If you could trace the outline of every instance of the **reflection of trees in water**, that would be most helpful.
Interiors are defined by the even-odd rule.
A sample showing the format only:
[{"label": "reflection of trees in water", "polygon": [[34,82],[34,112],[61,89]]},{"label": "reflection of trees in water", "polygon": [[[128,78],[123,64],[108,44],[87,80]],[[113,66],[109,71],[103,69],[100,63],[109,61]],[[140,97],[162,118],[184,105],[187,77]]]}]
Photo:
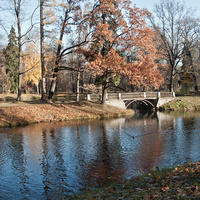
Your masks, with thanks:
[{"label": "reflection of trees in water", "polygon": [[151,115],[146,115],[146,117],[142,117],[141,113],[139,113],[137,117],[134,117],[134,119],[128,119],[130,120],[126,123],[126,127],[125,131],[130,134],[126,134],[130,137],[131,136],[136,136],[134,137],[134,141],[137,146],[137,151],[132,153],[132,155],[130,151],[129,159],[132,164],[135,168],[143,171],[147,171],[153,167],[153,166],[158,164],[158,161],[161,162],[163,158],[163,152],[165,151],[166,139],[166,135],[169,130],[173,127],[174,119],[175,118],[171,117],[166,118],[166,116],[158,113],[147,113]]},{"label": "reflection of trees in water", "polygon": [[[159,133],[160,132],[165,131],[165,128],[169,128],[170,119],[167,126],[163,124],[164,120],[159,120],[155,114],[151,114],[150,117],[134,119],[121,119],[105,121],[101,122],[97,127],[90,128],[90,132],[95,129],[97,129],[95,133],[99,136],[95,138],[98,143],[97,145],[93,147],[95,154],[94,159],[90,160],[85,167],[86,171],[85,175],[90,179],[88,181],[89,185],[96,184],[104,184],[112,178],[121,180],[123,176],[130,168],[137,169],[150,169],[162,156],[164,150],[164,146],[166,141],[164,135]],[[138,137],[134,139],[124,133],[128,129],[129,133],[134,135],[134,128],[140,130]],[[79,128],[78,131],[79,139],[82,140],[82,139]],[[128,145],[128,156],[126,153],[127,148],[122,145]],[[134,148],[137,148],[137,152],[135,152]],[[123,142],[127,140],[127,144]],[[171,123],[173,120],[171,117]],[[133,144],[133,147],[129,146]],[[137,144],[139,140],[139,145]],[[131,148],[133,149],[131,152]]]},{"label": "reflection of trees in water", "polygon": [[[198,153],[199,132],[200,122],[195,118],[186,118],[182,117],[178,118],[160,113],[156,115],[151,113],[151,115],[144,118],[140,117],[136,118],[110,120],[102,121],[73,123],[69,126],[63,126],[63,124],[34,125],[23,128],[10,129],[8,136],[9,146],[5,145],[11,158],[7,164],[13,169],[14,173],[13,178],[18,177],[13,182],[20,183],[15,187],[20,188],[21,196],[25,198],[33,193],[37,188],[37,194],[43,193],[42,198],[48,199],[57,198],[62,198],[65,194],[79,191],[87,186],[103,185],[112,179],[120,181],[124,174],[129,176],[134,170],[143,169],[147,170],[162,162],[164,156],[163,162],[170,164],[180,155],[180,159],[184,160],[191,157],[194,152],[194,147]],[[135,138],[128,136],[130,135],[135,136]],[[34,176],[39,171],[41,173]],[[193,130],[196,127],[197,131]],[[34,189],[32,183],[36,188]],[[126,131],[129,135],[125,134]]]},{"label": "reflection of trees in water", "polygon": [[48,144],[48,139],[47,137],[48,135],[46,131],[44,129],[42,132],[43,139],[42,142],[43,153],[42,151],[42,160],[41,164],[43,171],[43,181],[45,194],[48,198],[49,188],[50,190],[49,184],[52,182],[49,180],[48,179],[50,167],[49,160],[48,151],[48,147],[47,142]]},{"label": "reflection of trees in water", "polygon": [[196,118],[196,116],[189,114],[189,115],[177,117],[175,123],[174,127],[174,131],[170,136],[168,140],[168,147],[166,151],[168,151],[170,155],[171,155],[169,159],[172,164],[177,164],[193,160],[193,156],[194,158],[196,153],[200,150],[199,143],[199,133],[200,123],[199,118]]},{"label": "reflection of trees in water", "polygon": [[56,194],[57,197],[62,197],[64,193],[65,194],[66,194],[67,188],[66,189],[67,184],[65,180],[67,176],[66,174],[66,170],[64,165],[64,161],[62,152],[62,148],[61,139],[63,139],[58,136],[60,135],[56,135],[55,131],[52,127],[49,132],[44,129],[42,133],[43,137],[42,144],[43,150],[42,155],[43,153],[42,159],[41,166],[42,164],[43,174],[44,194],[48,200],[49,199],[50,199]]},{"label": "reflection of trees in water", "polygon": [[117,181],[121,181],[122,176],[125,172],[123,166],[123,158],[121,157],[120,150],[121,149],[120,144],[119,132],[114,133],[113,135],[109,137],[110,132],[109,132],[107,127],[108,125],[106,122],[102,122],[98,128],[99,128],[99,132],[98,143],[96,147],[95,145],[95,153],[96,151],[95,159],[91,160],[87,165],[87,175],[89,184],[94,186],[99,185],[103,185],[108,182],[113,180]]},{"label": "reflection of trees in water", "polygon": [[[20,133],[16,133],[12,135],[11,136],[9,142],[10,151],[9,153],[11,156],[12,163],[12,167],[14,168],[13,172],[14,174],[17,178],[16,187],[19,187],[19,190],[22,196],[22,197],[26,198],[28,190],[29,177],[26,174],[27,169],[26,168],[26,157],[24,147],[23,135]],[[15,182],[15,179],[12,180]]]}]

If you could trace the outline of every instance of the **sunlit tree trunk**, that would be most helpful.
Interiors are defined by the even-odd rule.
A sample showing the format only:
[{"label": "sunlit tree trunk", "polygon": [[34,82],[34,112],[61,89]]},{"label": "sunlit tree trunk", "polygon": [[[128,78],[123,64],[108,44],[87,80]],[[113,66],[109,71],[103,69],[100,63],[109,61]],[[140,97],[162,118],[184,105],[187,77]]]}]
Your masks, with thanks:
[{"label": "sunlit tree trunk", "polygon": [[171,72],[170,78],[169,91],[172,92],[173,92],[174,80],[173,69]]},{"label": "sunlit tree trunk", "polygon": [[109,74],[108,70],[106,70],[104,79],[102,89],[102,102],[101,102],[104,106],[106,104],[107,94],[108,89],[109,85],[108,86],[109,78]]},{"label": "sunlit tree trunk", "polygon": [[62,29],[61,27],[60,37],[59,39],[60,43],[58,45],[56,56],[56,58],[54,70],[53,77],[51,82],[50,91],[49,89],[49,94],[48,98],[51,99],[52,99],[53,96],[55,92],[56,85],[58,74],[60,61],[61,59],[61,48],[62,48],[61,44],[63,39],[65,27],[66,27],[66,24],[68,16],[68,11],[65,12],[65,17],[62,23]]},{"label": "sunlit tree trunk", "polygon": [[18,35],[18,46],[19,50],[18,61],[18,88],[17,97],[17,101],[21,101],[21,97],[22,85],[22,68],[23,70],[22,61],[22,51],[21,34],[21,21],[20,16],[21,0],[18,0],[18,2],[15,1],[15,12],[17,17],[17,21]]},{"label": "sunlit tree trunk", "polygon": [[102,91],[102,104],[105,105],[106,103],[107,89],[107,87],[105,86],[103,86]]},{"label": "sunlit tree trunk", "polygon": [[79,87],[80,83],[80,72],[78,69],[77,73],[77,77],[76,90],[77,90],[76,93],[76,101],[79,101],[80,100],[79,96],[80,92],[80,85]]},{"label": "sunlit tree trunk", "polygon": [[39,96],[39,84],[38,83],[36,85],[37,89],[37,93]]},{"label": "sunlit tree trunk", "polygon": [[41,62],[41,99],[45,99],[46,89],[45,73],[45,69],[44,54],[44,23],[43,12],[44,0],[40,0],[40,46]]}]

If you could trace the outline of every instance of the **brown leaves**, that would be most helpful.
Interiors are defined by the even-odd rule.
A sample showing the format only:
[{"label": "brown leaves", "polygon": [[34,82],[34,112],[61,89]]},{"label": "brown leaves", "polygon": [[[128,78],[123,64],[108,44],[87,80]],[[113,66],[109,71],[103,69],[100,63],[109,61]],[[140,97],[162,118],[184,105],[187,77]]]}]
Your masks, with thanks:
[{"label": "brown leaves", "polygon": [[[88,64],[88,68],[95,70],[97,74],[103,75],[105,71],[121,74],[126,76],[130,79],[130,83],[138,86],[143,85],[149,85],[157,87],[164,81],[158,69],[158,62],[154,61],[158,59],[158,56],[154,41],[154,31],[148,27],[144,19],[150,14],[146,10],[142,10],[138,8],[130,6],[130,1],[110,0],[99,0],[99,4],[93,11],[89,20],[92,24],[93,33],[92,38],[93,42],[89,48],[89,54],[84,51],[84,55],[94,55],[92,61]],[[131,53],[134,51],[135,60],[136,61],[128,64],[122,54]]]},{"label": "brown leaves", "polygon": [[[117,114],[123,114],[129,111],[124,109],[116,108],[114,110],[112,106],[103,106],[98,104],[88,103],[70,104],[66,103],[61,104],[59,103],[54,104],[50,103],[45,104],[37,102],[31,102],[30,104],[26,103],[18,103],[16,104],[12,103],[11,105],[7,104],[7,107],[0,107],[0,126],[6,123],[12,126],[26,124],[30,124],[38,122],[61,121],[71,120],[76,119],[100,118],[101,115],[107,116],[111,116]],[[132,113],[129,112],[129,114],[134,114]]]},{"label": "brown leaves", "polygon": [[103,188],[83,194],[84,195],[79,195],[79,199],[91,199],[91,197],[95,197],[95,199],[143,199],[147,200],[156,199],[200,199],[200,172],[199,174],[200,166],[200,162],[193,163],[187,163],[184,165],[178,166],[174,168],[159,170],[150,171],[147,175],[140,176],[138,177],[134,177],[121,185],[117,184],[112,184],[107,187]]}]

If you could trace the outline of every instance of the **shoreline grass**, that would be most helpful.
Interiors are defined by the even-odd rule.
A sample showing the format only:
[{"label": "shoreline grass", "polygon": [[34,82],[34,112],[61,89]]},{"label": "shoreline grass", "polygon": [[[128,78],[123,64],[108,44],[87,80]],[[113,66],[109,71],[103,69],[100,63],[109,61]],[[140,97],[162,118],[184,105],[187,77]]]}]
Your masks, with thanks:
[{"label": "shoreline grass", "polygon": [[200,162],[188,162],[183,165],[179,165],[175,167],[171,168],[159,169],[156,168],[148,173],[147,174],[131,178],[130,180],[127,180],[120,184],[114,183],[104,187],[92,190],[89,190],[81,194],[72,196],[68,196],[66,199],[74,200],[77,199],[81,200],[85,199],[92,200],[90,199],[101,200],[107,200],[124,199],[128,200],[133,199],[146,199],[144,200],[153,199],[200,199]]},{"label": "shoreline grass", "polygon": [[159,110],[162,111],[200,111],[200,97],[196,96],[183,96],[181,97],[177,97],[173,100],[161,106],[160,106]]},{"label": "shoreline grass", "polygon": [[6,104],[5,103],[3,107],[0,103],[0,128],[6,127],[19,126],[23,126],[36,123],[45,122],[58,122],[76,120],[87,120],[104,119],[121,117],[128,116],[132,116],[134,113],[134,111],[130,109],[123,109],[107,105],[104,106],[97,102],[79,102],[57,103],[52,102],[48,103],[38,103],[38,100],[37,103],[24,103]]}]

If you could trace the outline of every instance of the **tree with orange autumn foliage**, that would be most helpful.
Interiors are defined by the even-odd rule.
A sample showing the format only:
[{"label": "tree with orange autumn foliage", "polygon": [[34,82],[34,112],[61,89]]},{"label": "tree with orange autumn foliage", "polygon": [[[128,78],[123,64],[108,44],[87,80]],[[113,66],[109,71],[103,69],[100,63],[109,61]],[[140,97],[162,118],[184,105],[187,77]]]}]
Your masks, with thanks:
[{"label": "tree with orange autumn foliage", "polygon": [[[158,62],[155,61],[159,58],[154,43],[154,31],[148,27],[145,21],[149,14],[148,10],[136,8],[135,6],[131,7],[131,1],[127,0],[98,0],[95,4],[93,10],[88,15],[90,26],[93,32],[91,45],[90,45],[89,49],[82,49],[82,51],[89,63],[87,67],[94,70],[95,73],[101,76],[102,90],[102,103],[104,104],[106,100],[106,93],[110,83],[116,75],[124,75],[128,77],[131,83],[139,87],[142,85],[148,87],[149,85],[157,87],[162,83],[163,79],[158,69]],[[134,52],[135,58],[131,63],[127,63],[126,59],[126,55]]]}]

